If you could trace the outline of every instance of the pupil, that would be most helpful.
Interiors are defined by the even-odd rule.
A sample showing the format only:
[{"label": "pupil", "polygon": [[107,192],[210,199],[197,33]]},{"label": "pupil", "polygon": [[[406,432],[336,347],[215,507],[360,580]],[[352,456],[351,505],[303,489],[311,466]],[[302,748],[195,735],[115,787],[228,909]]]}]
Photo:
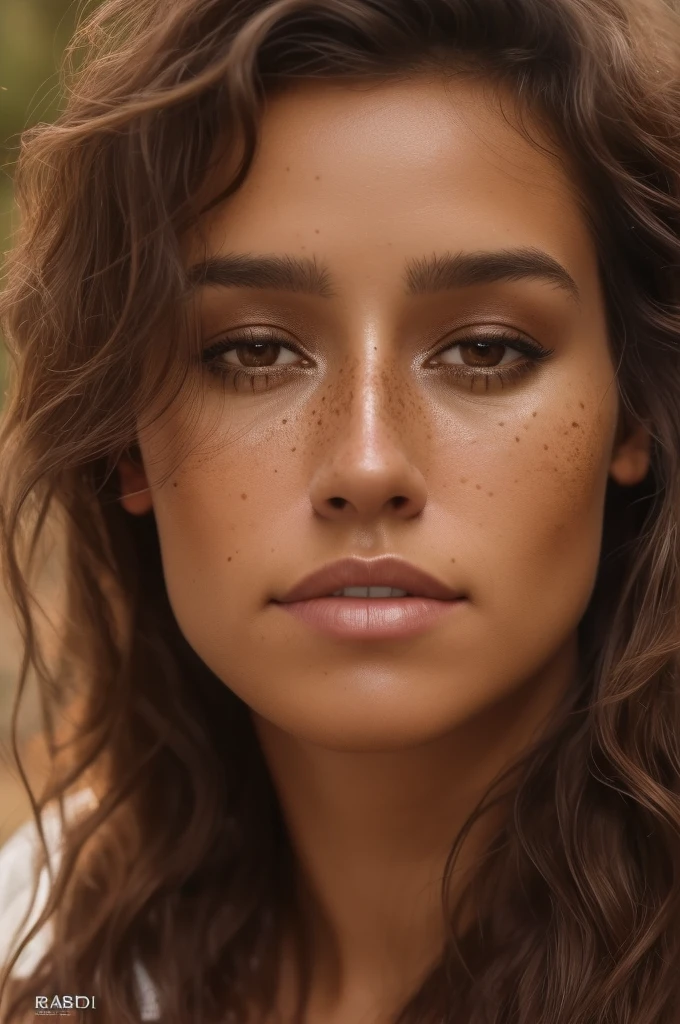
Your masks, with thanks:
[{"label": "pupil", "polygon": [[246,365],[255,366],[270,365],[276,358],[276,350],[280,347],[278,344],[270,342],[250,342],[242,350],[242,360]]},{"label": "pupil", "polygon": [[479,343],[471,343],[469,347],[470,353],[478,365],[492,365],[502,357],[505,344],[499,343],[477,342]]}]

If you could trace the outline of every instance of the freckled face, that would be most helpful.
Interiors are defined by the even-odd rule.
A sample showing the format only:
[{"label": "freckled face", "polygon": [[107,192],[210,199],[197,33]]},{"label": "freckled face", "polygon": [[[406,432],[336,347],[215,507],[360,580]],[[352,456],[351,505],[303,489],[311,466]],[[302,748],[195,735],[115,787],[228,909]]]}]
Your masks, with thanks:
[{"label": "freckled face", "polygon": [[[300,88],[272,100],[263,124],[261,148],[245,186],[205,219],[206,248],[189,239],[187,262],[227,253],[309,256],[328,269],[331,296],[212,286],[198,293],[205,349],[222,339],[263,341],[272,332],[278,343],[223,352],[211,364],[227,377],[199,368],[206,390],[199,418],[180,397],[158,424],[140,431],[140,444],[159,530],[166,584],[179,626],[205,663],[264,719],[295,736],[343,749],[394,749],[436,737],[518,692],[528,679],[540,686],[571,647],[594,584],[600,548],[605,487],[612,463],[618,403],[593,245],[565,170],[512,130],[491,92],[469,81],[445,85],[426,79],[370,87],[326,84]],[[400,640],[340,640],[312,628],[270,603],[311,571],[349,554],[368,558],[394,553],[468,594],[468,601],[420,635]],[[517,249],[539,250],[564,267],[578,288],[579,301],[557,282],[537,277],[464,284],[441,292],[409,294],[403,268],[436,255]],[[166,480],[163,472],[182,454],[181,466]]]}]

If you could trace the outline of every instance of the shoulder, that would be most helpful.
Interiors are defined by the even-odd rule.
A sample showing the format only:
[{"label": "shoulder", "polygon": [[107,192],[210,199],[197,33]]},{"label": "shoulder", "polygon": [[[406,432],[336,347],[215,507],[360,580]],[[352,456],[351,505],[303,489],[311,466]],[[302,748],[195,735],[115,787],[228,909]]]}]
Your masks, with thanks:
[{"label": "shoulder", "polygon": [[[41,870],[35,899],[31,900],[41,842],[35,822],[31,819],[18,828],[0,849],[0,967],[8,961],[20,939],[19,928],[22,936],[31,928],[43,910],[49,894],[49,877],[45,867]],[[31,973],[49,947],[52,939],[51,922],[47,922],[22,952],[12,970],[12,976],[23,977]],[[142,963],[135,961],[134,967],[137,989],[137,997],[142,1020],[158,1020],[160,1016],[156,990]],[[44,809],[41,816],[50,862],[55,873],[58,868],[61,853],[62,829],[58,806],[51,805]],[[70,821],[81,812],[96,806],[97,800],[93,790],[86,788],[69,795],[64,799],[64,817]],[[31,912],[26,924],[21,927],[30,906]]]},{"label": "shoulder", "polygon": [[[42,911],[49,893],[49,877],[45,867],[41,871],[35,896],[32,901],[38,855],[42,845],[35,822],[31,819],[18,828],[0,848],[0,966],[8,960],[19,940],[18,930],[30,907],[31,913],[21,932],[21,937],[32,927]],[[57,871],[61,849],[61,820],[58,807],[51,804],[42,811],[41,819],[52,870]],[[31,973],[49,945],[51,928],[48,922],[23,951],[12,971],[14,976],[24,976]],[[69,795],[64,799],[64,814],[68,821],[81,810],[96,804],[95,794],[89,787]]]}]

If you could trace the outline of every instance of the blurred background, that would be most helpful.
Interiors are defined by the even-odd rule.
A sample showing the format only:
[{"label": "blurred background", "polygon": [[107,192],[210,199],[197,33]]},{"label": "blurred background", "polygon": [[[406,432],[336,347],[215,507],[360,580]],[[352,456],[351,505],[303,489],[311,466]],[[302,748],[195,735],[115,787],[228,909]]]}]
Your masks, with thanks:
[{"label": "blurred background", "polygon": [[[21,133],[26,127],[54,118],[62,102],[58,70],[63,51],[71,36],[83,5],[81,0],[0,0],[0,290],[2,286],[4,254],[11,245],[12,231],[16,221],[13,203],[12,172],[19,150]],[[13,617],[7,595],[0,585],[0,844],[31,814],[16,768],[12,764],[10,742],[10,720],[22,655],[21,639]],[[29,685],[22,706],[19,731],[23,762],[27,765],[31,779],[38,778],[45,756],[40,735],[40,721],[34,689]],[[46,612],[51,615],[50,602],[58,602],[59,583],[57,561],[47,557],[41,596]],[[7,381],[7,368],[3,340],[0,334],[0,418]],[[88,10],[93,6],[92,0],[87,1]]]}]

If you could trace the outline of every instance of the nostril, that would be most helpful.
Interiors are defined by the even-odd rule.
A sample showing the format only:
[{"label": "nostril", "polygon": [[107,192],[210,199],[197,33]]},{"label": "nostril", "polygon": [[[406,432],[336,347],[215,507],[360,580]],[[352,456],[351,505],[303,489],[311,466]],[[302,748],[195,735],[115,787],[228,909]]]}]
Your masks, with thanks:
[{"label": "nostril", "polygon": [[397,509],[401,508],[406,503],[408,499],[404,496],[395,496],[392,500],[393,507]]},{"label": "nostril", "polygon": [[335,508],[343,508],[346,503],[346,500],[340,497],[334,497],[329,499],[329,503]]}]

